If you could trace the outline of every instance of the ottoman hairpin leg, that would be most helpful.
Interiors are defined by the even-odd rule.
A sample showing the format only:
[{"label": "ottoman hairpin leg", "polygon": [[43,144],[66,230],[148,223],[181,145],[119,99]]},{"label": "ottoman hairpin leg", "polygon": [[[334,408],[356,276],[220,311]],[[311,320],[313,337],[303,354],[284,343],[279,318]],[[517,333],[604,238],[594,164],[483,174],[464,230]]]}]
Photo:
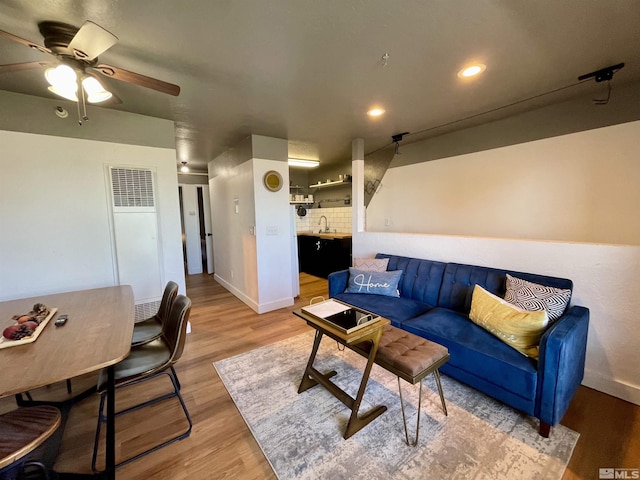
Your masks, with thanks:
[{"label": "ottoman hairpin leg", "polygon": [[[419,437],[422,391],[422,378],[419,382],[419,394],[416,427],[415,440],[410,442],[409,438],[404,403],[402,393],[400,377],[398,375],[397,379],[404,427],[405,433],[406,444],[413,447],[417,446]],[[445,401],[441,385],[439,372],[437,368],[433,372],[437,385],[443,409],[445,415],[448,415]]]}]

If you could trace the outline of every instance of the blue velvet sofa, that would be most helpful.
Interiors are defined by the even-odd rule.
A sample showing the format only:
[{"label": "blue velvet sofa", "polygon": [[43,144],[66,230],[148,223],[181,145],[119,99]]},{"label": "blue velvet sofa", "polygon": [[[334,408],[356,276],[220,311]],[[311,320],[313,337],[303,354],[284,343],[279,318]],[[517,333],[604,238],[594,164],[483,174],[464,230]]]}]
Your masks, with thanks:
[{"label": "blue velvet sofa", "polygon": [[561,420],[583,378],[589,317],[589,310],[585,307],[569,305],[562,316],[546,330],[540,341],[538,361],[525,356],[468,319],[473,288],[476,283],[493,294],[503,297],[505,292],[505,279],[507,273],[528,281],[556,288],[572,289],[572,280],[492,268],[411,258],[379,253],[375,258],[389,258],[388,270],[403,270],[399,286],[400,298],[360,293],[344,293],[348,283],[349,270],[332,272],[328,277],[329,296],[386,317],[395,326],[448,347],[451,358],[439,371],[540,420],[539,433],[547,438],[551,427]]}]

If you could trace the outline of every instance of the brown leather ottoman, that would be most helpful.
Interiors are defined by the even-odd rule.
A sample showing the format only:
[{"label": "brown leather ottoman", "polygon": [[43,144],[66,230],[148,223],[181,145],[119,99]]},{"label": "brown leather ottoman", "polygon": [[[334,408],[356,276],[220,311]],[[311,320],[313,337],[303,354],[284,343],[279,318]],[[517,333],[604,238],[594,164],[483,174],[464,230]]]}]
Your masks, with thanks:
[{"label": "brown leather ottoman", "polygon": [[[398,377],[398,385],[401,402],[406,441],[407,445],[416,446],[418,442],[422,391],[422,379],[431,373],[434,373],[445,416],[447,413],[446,406],[440,380],[438,368],[449,360],[450,356],[446,347],[430,341],[390,325],[385,325],[374,362]],[[401,387],[400,378],[412,384],[420,383],[417,424],[416,428],[415,441],[411,442],[408,435],[404,404]],[[368,356],[371,345],[369,341],[350,346],[351,349],[364,356]]]}]

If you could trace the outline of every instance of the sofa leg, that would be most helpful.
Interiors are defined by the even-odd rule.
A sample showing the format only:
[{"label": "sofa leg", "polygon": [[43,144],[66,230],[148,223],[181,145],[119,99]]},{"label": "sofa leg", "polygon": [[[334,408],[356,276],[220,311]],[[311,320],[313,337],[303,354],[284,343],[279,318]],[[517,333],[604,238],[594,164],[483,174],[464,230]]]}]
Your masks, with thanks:
[{"label": "sofa leg", "polygon": [[551,425],[545,422],[540,421],[539,432],[539,434],[545,438],[548,438],[550,434],[551,426]]}]

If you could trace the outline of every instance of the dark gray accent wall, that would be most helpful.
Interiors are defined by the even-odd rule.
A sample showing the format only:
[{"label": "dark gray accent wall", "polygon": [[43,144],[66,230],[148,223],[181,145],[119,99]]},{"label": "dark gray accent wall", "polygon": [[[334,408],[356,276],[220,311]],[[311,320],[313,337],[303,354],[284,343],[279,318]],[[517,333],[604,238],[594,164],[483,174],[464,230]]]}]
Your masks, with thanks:
[{"label": "dark gray accent wall", "polygon": [[250,135],[233,147],[209,162],[208,167],[208,178],[211,179],[251,159],[256,158],[268,160],[276,160],[286,162],[288,157],[287,141],[282,139],[275,138],[256,135]]},{"label": "dark gray accent wall", "polygon": [[208,163],[208,178],[210,179],[223,174],[227,171],[253,158],[252,139],[250,135],[243,140]]},{"label": "dark gray accent wall", "polygon": [[395,145],[385,148],[368,155],[365,155],[364,162],[364,201],[365,207],[368,206],[376,191],[386,171],[394,157],[395,151]]},{"label": "dark gray accent wall", "polygon": [[[140,115],[91,105],[86,106],[89,120],[78,125],[77,104],[69,101],[44,98],[5,91],[0,91],[0,130],[39,134],[108,142],[175,149],[175,130],[173,121]],[[60,118],[55,114],[56,106],[61,106],[68,111],[68,118]]]},{"label": "dark gray accent wall", "polygon": [[424,157],[418,162],[399,155],[394,156],[389,168],[455,156],[543,139],[633,121],[640,120],[640,82],[621,86],[613,85],[611,99],[607,105],[594,105],[592,94],[582,95],[571,100],[513,115],[509,117],[426,139],[415,136],[407,135],[399,147],[402,152],[402,145],[421,142],[425,144]]},{"label": "dark gray accent wall", "polygon": [[[308,192],[314,195],[314,206],[328,208],[351,206],[351,194],[352,192],[351,183],[345,183],[341,185],[322,188],[310,188]],[[328,181],[338,181],[341,175],[343,179],[352,174],[351,160],[346,160],[338,164],[331,164],[325,167],[321,166],[315,169],[310,169],[308,177],[308,185],[315,185],[319,182],[324,183]]]}]

